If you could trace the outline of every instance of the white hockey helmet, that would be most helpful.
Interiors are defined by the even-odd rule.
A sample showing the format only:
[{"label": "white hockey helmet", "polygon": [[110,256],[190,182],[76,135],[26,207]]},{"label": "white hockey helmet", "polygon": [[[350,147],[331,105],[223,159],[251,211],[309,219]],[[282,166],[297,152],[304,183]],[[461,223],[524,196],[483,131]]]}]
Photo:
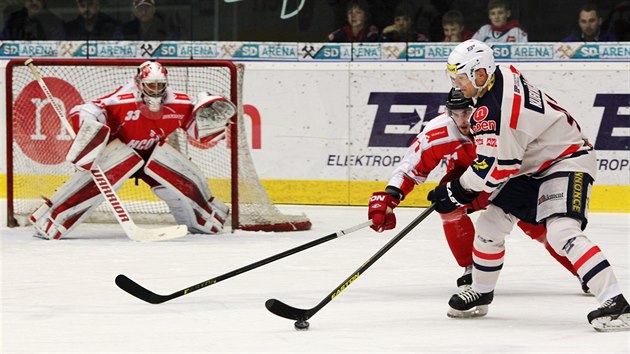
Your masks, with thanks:
[{"label": "white hockey helmet", "polygon": [[[447,63],[447,71],[453,83],[456,76],[461,73],[464,73],[472,83],[475,88],[482,89],[487,86],[496,68],[493,52],[491,48],[483,42],[474,39],[470,39],[457,45],[449,55]],[[489,79],[481,86],[477,86],[475,80],[475,72],[479,69],[485,69]]]},{"label": "white hockey helmet", "polygon": [[135,80],[137,88],[142,94],[144,101],[149,107],[151,111],[155,112],[159,110],[168,85],[167,70],[159,63],[152,61],[146,61],[138,67]]}]

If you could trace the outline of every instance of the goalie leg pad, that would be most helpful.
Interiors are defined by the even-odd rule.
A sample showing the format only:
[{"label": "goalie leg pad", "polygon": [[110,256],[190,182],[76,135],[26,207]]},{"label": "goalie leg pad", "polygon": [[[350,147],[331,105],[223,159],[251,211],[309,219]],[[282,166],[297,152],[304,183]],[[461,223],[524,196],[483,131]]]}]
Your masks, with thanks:
[{"label": "goalie leg pad", "polygon": [[222,202],[212,196],[206,179],[197,167],[177,151],[168,145],[164,144],[155,148],[144,169],[145,174],[157,181],[160,185],[152,188],[154,194],[166,202],[177,222],[188,226],[189,232],[196,233],[212,234],[221,232],[229,213],[229,208]]},{"label": "goalie leg pad", "polygon": [[[36,236],[47,239],[60,239],[77,226],[94,211],[96,207],[102,203],[103,197],[93,180],[89,171],[83,171],[75,174],[66,182],[30,216],[30,220],[36,230]],[[115,190],[120,189],[125,181],[142,166],[143,160],[135,151],[118,140],[114,141],[108,145],[103,154],[101,167]]]}]

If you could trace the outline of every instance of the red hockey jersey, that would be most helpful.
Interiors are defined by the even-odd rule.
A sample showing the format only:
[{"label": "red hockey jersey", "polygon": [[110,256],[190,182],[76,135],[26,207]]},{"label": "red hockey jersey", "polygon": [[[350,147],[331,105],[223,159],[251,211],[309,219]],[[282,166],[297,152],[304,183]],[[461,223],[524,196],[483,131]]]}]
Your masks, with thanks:
[{"label": "red hockey jersey", "polygon": [[463,135],[459,130],[454,120],[445,114],[441,115],[429,121],[421,133],[414,138],[402,161],[395,169],[387,185],[399,188],[405,195],[409,194],[415,186],[424,182],[431,171],[437,167],[444,158],[447,164],[447,173],[455,170],[463,171],[472,164],[476,156],[474,143],[471,137]]}]

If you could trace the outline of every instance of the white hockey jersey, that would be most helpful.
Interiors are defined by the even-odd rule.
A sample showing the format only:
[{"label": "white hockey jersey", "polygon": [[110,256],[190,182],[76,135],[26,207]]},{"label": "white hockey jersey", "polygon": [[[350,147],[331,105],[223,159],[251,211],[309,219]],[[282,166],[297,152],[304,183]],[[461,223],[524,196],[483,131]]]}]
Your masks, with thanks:
[{"label": "white hockey jersey", "polygon": [[474,34],[472,38],[483,42],[490,43],[496,42],[500,43],[509,42],[528,42],[528,37],[526,32],[521,28],[519,26],[517,21],[513,20],[508,22],[506,25],[499,28],[493,26],[489,24],[483,26]]},{"label": "white hockey jersey", "polygon": [[471,123],[476,146],[477,158],[461,177],[460,181],[463,187],[470,190],[491,192],[512,176],[528,175],[536,177],[542,177],[558,171],[586,172],[595,179],[596,167],[596,157],[592,146],[582,132],[576,120],[550,96],[528,82],[513,66],[508,67],[498,66],[489,85],[489,90],[475,102],[475,111],[471,117]]},{"label": "white hockey jersey", "polygon": [[438,166],[444,158],[447,164],[447,173],[456,170],[462,172],[471,164],[475,157],[475,146],[470,136],[466,136],[461,133],[452,118],[445,114],[441,115],[429,121],[425,127],[412,142],[401,162],[394,171],[387,185],[397,187],[406,195],[410,193],[416,185],[424,183],[430,172]]}]

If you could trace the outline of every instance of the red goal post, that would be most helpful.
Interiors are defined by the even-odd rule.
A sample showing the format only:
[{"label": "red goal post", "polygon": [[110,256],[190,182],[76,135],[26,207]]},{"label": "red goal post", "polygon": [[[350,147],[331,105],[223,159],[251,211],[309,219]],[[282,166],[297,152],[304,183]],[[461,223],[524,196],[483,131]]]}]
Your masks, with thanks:
[{"label": "red goal post", "polygon": [[[208,180],[212,193],[231,206],[231,229],[271,231],[289,231],[310,229],[311,223],[305,215],[283,215],[270,200],[258,177],[251,156],[245,130],[242,96],[244,65],[222,60],[166,60],[158,60],[168,69],[170,86],[195,98],[198,92],[207,91],[228,97],[236,104],[238,113],[225,139],[214,146],[206,146],[188,138],[181,128],[169,136],[169,142],[202,170]],[[9,60],[6,69],[7,165],[7,226],[25,225],[29,214],[42,203],[42,197],[49,197],[74,171],[73,166],[64,160],[70,141],[47,99],[24,63],[26,59]],[[138,65],[145,61],[141,59],[38,59],[33,60],[53,95],[53,100],[66,112],[76,105],[105,95],[133,79]],[[142,181],[128,180],[118,194],[137,223],[175,223],[166,204],[154,196]],[[88,220],[94,222],[116,222],[104,204]]]}]

